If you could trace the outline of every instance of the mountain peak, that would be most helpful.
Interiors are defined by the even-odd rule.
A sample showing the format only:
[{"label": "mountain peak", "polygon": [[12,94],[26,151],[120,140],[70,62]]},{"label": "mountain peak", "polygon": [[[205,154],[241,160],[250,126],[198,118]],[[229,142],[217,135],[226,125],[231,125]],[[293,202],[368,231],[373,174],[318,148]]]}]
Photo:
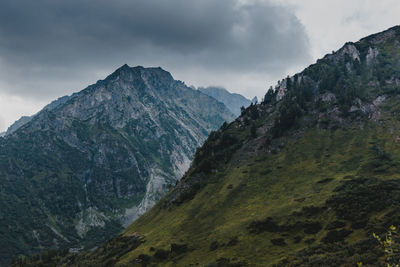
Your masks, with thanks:
[{"label": "mountain peak", "polygon": [[165,70],[160,67],[150,67],[146,68],[140,65],[133,67],[128,66],[130,65],[124,64],[113,72],[113,73],[106,77],[105,81],[113,81],[120,78],[121,79],[129,81],[140,80],[152,77],[153,78],[157,77],[157,79],[161,79],[164,81],[168,81],[170,82],[174,80],[172,76],[169,72]]},{"label": "mountain peak", "polygon": [[120,67],[119,69],[127,68],[131,68],[130,67],[129,65],[125,63],[125,64]]}]

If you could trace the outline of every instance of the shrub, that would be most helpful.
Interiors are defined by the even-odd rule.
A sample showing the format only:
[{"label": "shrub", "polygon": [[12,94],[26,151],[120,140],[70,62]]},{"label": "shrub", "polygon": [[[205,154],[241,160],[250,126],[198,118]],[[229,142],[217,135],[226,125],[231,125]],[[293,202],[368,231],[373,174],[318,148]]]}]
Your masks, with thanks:
[{"label": "shrub", "polygon": [[399,267],[400,265],[400,246],[398,233],[396,227],[392,225],[391,227],[390,225],[388,232],[386,233],[384,238],[382,238],[374,233],[373,232],[373,237],[377,240],[384,250],[385,256],[385,260],[387,264],[387,267]]},{"label": "shrub", "polygon": [[163,260],[167,259],[169,255],[169,251],[161,249],[157,249],[154,255],[155,258],[159,260]]},{"label": "shrub", "polygon": [[327,243],[331,243],[343,241],[345,237],[346,237],[353,231],[345,229],[340,229],[342,230],[335,230],[329,231],[326,235],[322,240],[322,242]]},{"label": "shrub", "polygon": [[214,250],[218,249],[219,245],[220,244],[216,241],[213,241],[210,245],[210,251],[214,251]]},{"label": "shrub", "polygon": [[172,243],[170,249],[171,253],[181,254],[187,252],[188,248],[187,244],[178,244]]},{"label": "shrub", "polygon": [[286,246],[286,243],[284,239],[282,238],[275,238],[277,239],[272,239],[271,242],[273,245],[278,246]]}]

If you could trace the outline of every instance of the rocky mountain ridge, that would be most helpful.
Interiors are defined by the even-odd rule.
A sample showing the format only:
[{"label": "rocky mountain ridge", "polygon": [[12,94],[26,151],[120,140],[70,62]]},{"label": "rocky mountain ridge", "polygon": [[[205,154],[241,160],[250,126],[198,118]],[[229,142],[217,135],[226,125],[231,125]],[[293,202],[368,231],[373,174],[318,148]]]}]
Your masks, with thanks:
[{"label": "rocky mountain ridge", "polygon": [[170,73],[160,68],[131,67],[124,65],[106,78],[73,95],[61,98],[51,103],[38,113],[9,131],[0,141],[0,203],[2,207],[0,214],[0,256],[4,263],[7,258],[20,254],[28,254],[51,248],[91,246],[120,231],[149,208],[169,190],[188,168],[196,148],[203,143],[210,131],[219,127],[223,122],[232,120],[233,116],[223,104],[208,96],[188,87],[182,82],[174,80]]}]

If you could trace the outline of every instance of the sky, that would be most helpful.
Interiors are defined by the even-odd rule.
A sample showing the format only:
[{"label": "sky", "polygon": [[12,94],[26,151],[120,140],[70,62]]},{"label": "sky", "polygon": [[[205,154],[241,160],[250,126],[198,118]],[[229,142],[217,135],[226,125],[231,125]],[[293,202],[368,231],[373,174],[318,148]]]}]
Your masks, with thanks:
[{"label": "sky", "polygon": [[105,77],[124,64],[147,67],[160,66],[171,73],[175,79],[183,80],[188,86],[222,86],[232,92],[240,93],[249,98],[255,96],[262,98],[267,88],[286,76],[295,74],[333,50],[338,50],[346,41],[357,41],[361,38],[400,24],[400,2],[396,0],[369,1],[365,0],[163,0],[1,0],[0,5],[0,132],[23,115],[31,115],[37,112],[45,105],[58,97],[79,91]]}]

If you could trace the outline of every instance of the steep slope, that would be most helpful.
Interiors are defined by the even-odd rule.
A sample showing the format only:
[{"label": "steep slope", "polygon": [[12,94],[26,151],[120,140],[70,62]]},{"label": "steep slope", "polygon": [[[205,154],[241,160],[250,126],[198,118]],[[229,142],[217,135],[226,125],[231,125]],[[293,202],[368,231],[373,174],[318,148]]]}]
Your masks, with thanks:
[{"label": "steep slope", "polygon": [[354,266],[361,261],[364,266],[382,266],[383,252],[372,236],[373,232],[380,234],[393,224],[400,225],[400,141],[400,27],[394,27],[384,32],[367,37],[356,43],[348,43],[335,53],[326,56],[297,75],[281,81],[274,90],[268,91],[262,103],[251,106],[235,121],[210,134],[204,145],[197,151],[191,167],[175,188],[149,211],[128,227],[123,236],[117,237],[95,251],[64,255],[54,254],[28,261],[28,265],[45,261],[56,262],[62,266],[114,265],[121,266],[150,265],[171,266]]},{"label": "steep slope", "polygon": [[[217,87],[201,87],[197,89],[207,95],[208,95],[225,104],[235,116],[239,116],[241,113],[241,108],[243,107],[245,108],[249,106],[249,105],[253,102],[241,95],[236,93],[232,93],[228,92],[225,88]],[[253,100],[257,101],[257,100],[256,96]]]},{"label": "steep slope", "polygon": [[206,95],[187,87],[181,81],[175,81],[169,73],[159,68],[130,67],[125,65],[106,78],[78,93],[56,100],[0,140],[0,249],[0,258],[4,262],[11,257],[21,253],[28,254],[51,248],[90,246],[121,231],[123,225],[127,225],[153,205],[187,170],[196,148],[203,143],[210,131],[219,127],[223,122],[232,120],[232,115],[224,105]]}]

